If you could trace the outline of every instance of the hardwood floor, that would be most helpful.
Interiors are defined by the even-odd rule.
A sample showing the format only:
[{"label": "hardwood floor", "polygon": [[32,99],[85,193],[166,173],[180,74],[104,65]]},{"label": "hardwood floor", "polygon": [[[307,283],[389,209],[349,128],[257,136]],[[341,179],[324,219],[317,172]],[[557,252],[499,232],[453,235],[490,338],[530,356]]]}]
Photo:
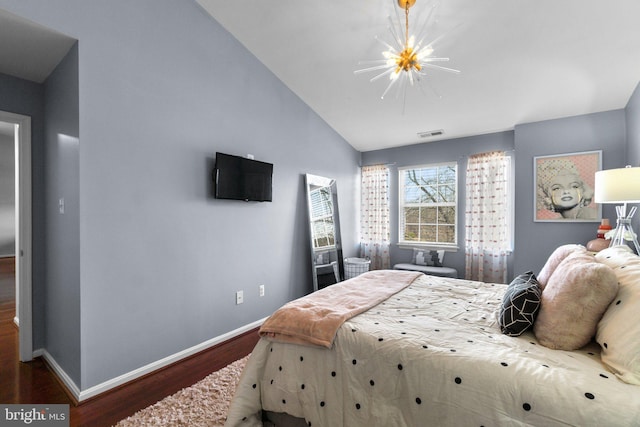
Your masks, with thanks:
[{"label": "hardwood floor", "polygon": [[258,340],[257,330],[253,330],[211,348],[165,368],[91,399],[75,405],[57,378],[48,368],[40,357],[28,363],[19,363],[18,352],[18,330],[13,321],[15,314],[15,274],[5,268],[0,269],[0,403],[61,403],[70,405],[70,426],[110,426],[144,408],[200,380],[209,374],[250,353]]}]

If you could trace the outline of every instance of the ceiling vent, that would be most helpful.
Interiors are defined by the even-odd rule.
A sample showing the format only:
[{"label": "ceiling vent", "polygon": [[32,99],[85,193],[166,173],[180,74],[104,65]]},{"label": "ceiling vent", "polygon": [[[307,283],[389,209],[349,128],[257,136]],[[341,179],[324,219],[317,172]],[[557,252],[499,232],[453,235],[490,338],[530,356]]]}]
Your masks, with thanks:
[{"label": "ceiling vent", "polygon": [[428,138],[440,136],[444,134],[444,130],[440,129],[436,130],[435,130],[423,132],[419,132],[417,133],[418,137],[423,138]]}]

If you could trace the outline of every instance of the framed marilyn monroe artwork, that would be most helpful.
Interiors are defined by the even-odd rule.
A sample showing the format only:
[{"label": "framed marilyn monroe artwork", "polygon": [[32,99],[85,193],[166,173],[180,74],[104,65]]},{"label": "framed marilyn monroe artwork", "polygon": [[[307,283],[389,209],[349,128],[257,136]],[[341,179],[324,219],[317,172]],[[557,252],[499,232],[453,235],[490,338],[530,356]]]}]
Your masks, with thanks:
[{"label": "framed marilyn monroe artwork", "polygon": [[602,207],[593,201],[595,172],[601,170],[602,164],[602,150],[585,152],[534,157],[534,221],[539,222],[600,222],[602,214]]}]

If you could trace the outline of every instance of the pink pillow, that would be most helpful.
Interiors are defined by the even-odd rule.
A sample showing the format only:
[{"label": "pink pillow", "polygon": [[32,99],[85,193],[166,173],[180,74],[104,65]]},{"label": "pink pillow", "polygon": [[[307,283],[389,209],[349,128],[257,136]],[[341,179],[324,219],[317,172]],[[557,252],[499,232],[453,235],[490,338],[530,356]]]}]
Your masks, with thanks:
[{"label": "pink pillow", "polygon": [[553,349],[570,350],[579,349],[585,345],[595,336],[598,322],[618,291],[618,282],[614,271],[608,266],[597,261],[592,254],[584,253],[572,253],[559,264],[549,279],[546,288],[542,291],[541,304],[537,319],[534,324],[534,332],[540,344]]},{"label": "pink pillow", "polygon": [[557,247],[549,258],[540,272],[537,276],[538,282],[541,288],[544,289],[550,277],[561,262],[569,255],[573,253],[588,253],[584,246],[577,244],[567,244]]}]

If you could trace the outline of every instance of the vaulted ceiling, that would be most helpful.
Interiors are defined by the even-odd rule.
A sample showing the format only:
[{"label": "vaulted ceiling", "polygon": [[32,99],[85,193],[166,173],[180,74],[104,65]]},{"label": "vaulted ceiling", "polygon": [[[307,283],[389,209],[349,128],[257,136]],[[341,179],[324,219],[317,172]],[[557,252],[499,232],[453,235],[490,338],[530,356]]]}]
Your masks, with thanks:
[{"label": "vaulted ceiling", "polygon": [[[379,59],[384,48],[374,37],[391,41],[387,16],[403,15],[395,0],[306,1],[294,0],[245,0],[241,1],[197,0],[199,4],[355,148],[362,151],[513,129],[518,124],[623,108],[640,80],[640,1],[633,0],[442,0],[427,31],[432,38],[445,35],[435,46],[435,55],[451,58],[445,65],[462,71],[458,74],[431,71],[419,87],[409,87],[405,101],[392,90],[384,99],[379,99],[389,81],[368,82],[375,74],[355,75],[354,71],[364,67],[358,61]],[[418,0],[410,10],[410,26],[423,21],[434,2]],[[445,134],[432,138],[419,138],[418,133],[441,129]]]},{"label": "vaulted ceiling", "polygon": [[55,68],[76,40],[62,34],[2,10],[0,10],[0,73],[40,83],[44,81]]}]

